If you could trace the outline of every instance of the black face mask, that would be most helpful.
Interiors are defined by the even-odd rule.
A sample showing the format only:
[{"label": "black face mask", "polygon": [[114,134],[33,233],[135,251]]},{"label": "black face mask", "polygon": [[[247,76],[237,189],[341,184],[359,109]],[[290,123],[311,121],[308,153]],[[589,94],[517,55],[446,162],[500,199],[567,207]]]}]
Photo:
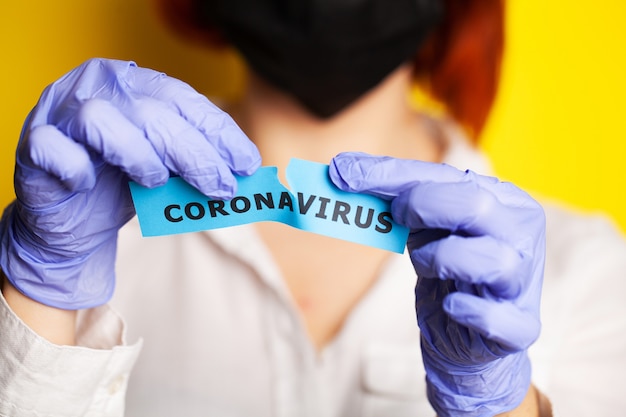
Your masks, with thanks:
[{"label": "black face mask", "polygon": [[426,37],[439,21],[443,13],[442,0],[207,0],[202,3],[202,16],[213,25],[237,48],[254,71],[273,85],[290,94],[316,116],[327,118],[339,112],[375,86],[386,76],[402,64],[413,58]]}]

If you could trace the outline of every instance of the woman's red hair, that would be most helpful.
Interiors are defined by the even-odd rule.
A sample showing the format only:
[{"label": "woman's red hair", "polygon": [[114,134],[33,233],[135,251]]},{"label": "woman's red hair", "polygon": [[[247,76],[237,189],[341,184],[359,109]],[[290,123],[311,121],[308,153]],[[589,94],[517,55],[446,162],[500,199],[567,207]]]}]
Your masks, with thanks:
[{"label": "woman's red hair", "polygon": [[445,0],[446,14],[443,22],[420,51],[415,61],[415,69],[418,80],[424,81],[429,92],[446,106],[447,110],[457,121],[470,130],[471,136],[476,140],[485,124],[496,95],[499,83],[501,61],[504,43],[504,0]]},{"label": "woman's red hair", "polygon": [[[476,139],[484,126],[497,92],[504,41],[504,0],[442,0],[445,4],[445,19],[419,52],[415,60],[415,73],[418,80],[422,82],[433,97],[444,104],[449,114],[462,125],[470,130],[471,136]],[[189,39],[213,46],[226,44],[216,28],[209,26],[198,11],[201,0],[155,0],[164,19],[174,30]]]}]

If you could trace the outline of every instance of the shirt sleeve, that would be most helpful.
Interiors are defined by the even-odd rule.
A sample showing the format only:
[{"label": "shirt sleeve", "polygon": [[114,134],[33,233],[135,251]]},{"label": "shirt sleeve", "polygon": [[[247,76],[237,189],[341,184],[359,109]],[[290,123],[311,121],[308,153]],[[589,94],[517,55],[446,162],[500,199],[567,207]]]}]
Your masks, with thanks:
[{"label": "shirt sleeve", "polygon": [[77,336],[78,346],[59,346],[51,343],[36,334],[19,319],[0,294],[0,417],[102,416],[106,417],[123,416],[125,392],[129,375],[141,348],[142,340],[128,346],[124,342],[124,324],[119,316],[107,305],[78,313]]},{"label": "shirt sleeve", "polygon": [[542,311],[543,322],[541,356],[535,365],[536,375],[543,375],[540,389],[547,394],[558,414],[574,417],[592,416],[605,417],[621,415],[626,407],[626,398],[623,394],[623,378],[626,372],[626,241],[617,228],[604,218],[572,215],[559,210],[547,219],[553,224],[548,226],[548,245]]}]

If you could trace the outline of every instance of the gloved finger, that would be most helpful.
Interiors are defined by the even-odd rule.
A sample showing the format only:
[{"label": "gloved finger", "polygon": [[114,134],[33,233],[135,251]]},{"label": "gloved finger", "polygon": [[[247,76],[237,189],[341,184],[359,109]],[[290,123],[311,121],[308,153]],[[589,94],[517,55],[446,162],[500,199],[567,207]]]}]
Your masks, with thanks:
[{"label": "gloved finger", "polygon": [[490,300],[466,293],[457,292],[447,295],[443,302],[444,311],[457,322],[478,332],[486,338],[514,351],[526,350],[539,336],[541,325],[535,314],[531,314],[510,302]]},{"label": "gloved finger", "polygon": [[[431,222],[421,221],[421,213],[413,213],[413,222],[409,223],[410,217],[407,217],[407,226],[415,228],[428,227],[439,227],[454,231],[459,226],[471,226],[475,220],[484,220],[476,224],[478,233],[488,233],[507,230],[503,225],[509,225],[512,218],[531,222],[540,217],[541,207],[527,194],[512,184],[503,182],[494,177],[478,175],[471,171],[461,171],[449,165],[369,155],[361,153],[344,153],[336,156],[331,162],[329,174],[334,183],[342,190],[354,192],[364,192],[386,198],[401,197],[404,193],[413,192],[412,200],[405,196],[407,202],[421,201],[425,203],[432,202],[431,206],[442,204],[426,213],[424,218],[430,217]],[[484,215],[503,214],[487,223]],[[457,188],[444,188],[448,184],[458,184]],[[455,190],[461,190],[462,194],[456,194]],[[461,221],[466,214],[467,222]],[[403,222],[394,215],[394,220]],[[510,208],[506,211],[499,211],[506,207]],[[430,193],[422,192],[430,189]],[[411,215],[407,210],[405,214]],[[397,214],[402,214],[400,209]]]},{"label": "gloved finger", "polygon": [[145,186],[150,187],[164,184],[169,176],[169,172],[152,146],[146,139],[141,131],[132,123],[114,106],[110,102],[99,99],[92,99],[84,102],[77,112],[73,113],[57,122],[57,127],[78,142],[97,153],[108,164],[119,167],[123,171],[133,180]]},{"label": "gloved finger", "polygon": [[529,276],[529,263],[525,256],[509,245],[488,236],[474,237],[464,237],[451,235],[445,238],[433,241],[418,248],[413,248],[409,245],[410,257],[418,276],[428,278],[436,278],[460,281],[474,285],[486,285],[492,294],[498,297],[512,299],[520,294],[524,283],[520,281],[520,277]]},{"label": "gloved finger", "polygon": [[345,191],[356,192],[363,192],[385,198],[392,198],[417,185],[429,182],[442,183],[464,181],[465,173],[449,165],[380,156],[374,156],[363,153],[351,152],[339,154],[333,158],[329,167],[329,174],[331,179],[336,186]]},{"label": "gloved finger", "polygon": [[80,192],[89,190],[95,185],[96,179],[95,171],[87,151],[82,145],[67,137],[54,126],[44,125],[33,129],[24,140],[20,141],[16,154],[15,183],[15,191],[18,199],[28,206],[33,207],[42,207],[55,202],[64,200],[69,192]]},{"label": "gloved finger", "polygon": [[511,242],[515,241],[527,246],[531,243],[540,223],[536,203],[529,203],[528,207],[512,207],[502,203],[498,196],[472,180],[453,183],[436,183],[432,182],[416,185],[393,200],[391,206],[391,212],[395,221],[412,229],[421,229],[426,228],[445,229],[455,233],[477,236],[490,235],[500,240]]},{"label": "gloved finger", "polygon": [[179,80],[146,68],[135,68],[142,82],[136,86],[139,93],[147,97],[151,97],[175,108],[180,116],[206,136],[232,171],[241,175],[250,175],[260,166],[261,158],[257,148],[228,114],[209,101],[206,97],[200,94],[189,85]]},{"label": "gloved finger", "polygon": [[180,81],[153,70],[137,67],[134,62],[102,59],[92,59],[68,73],[47,88],[44,92],[37,107],[33,113],[33,124],[56,124],[57,119],[63,119],[74,113],[79,112],[85,102],[95,99],[109,101],[126,116],[131,116],[136,109],[137,100],[151,96],[184,119],[189,120],[192,126],[200,126],[209,133],[209,127],[222,134],[205,135],[208,140],[217,139],[217,146],[223,154],[222,158],[232,171],[244,175],[252,173],[260,164],[260,157],[256,148],[227,115],[188,85]]},{"label": "gloved finger", "polygon": [[161,102],[150,98],[144,98],[135,101],[133,108],[128,114],[129,119],[144,132],[145,137],[151,142],[158,155],[160,155],[167,167],[206,195],[216,198],[229,198],[233,196],[237,187],[237,183],[228,161],[225,161],[220,153],[211,142],[206,140],[205,136],[191,125],[177,113],[172,111]]}]

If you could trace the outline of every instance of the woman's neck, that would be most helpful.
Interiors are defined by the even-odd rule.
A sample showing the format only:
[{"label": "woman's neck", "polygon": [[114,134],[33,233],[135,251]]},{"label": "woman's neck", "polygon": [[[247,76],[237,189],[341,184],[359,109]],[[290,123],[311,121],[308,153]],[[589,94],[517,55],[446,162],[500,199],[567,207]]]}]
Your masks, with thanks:
[{"label": "woman's neck", "polygon": [[[327,120],[320,120],[307,113],[296,101],[252,75],[245,95],[238,106],[228,110],[260,150],[264,165],[277,166],[281,181],[287,186],[284,176],[285,168],[292,157],[327,163],[338,153],[344,151],[359,151],[375,154],[434,161],[440,158],[441,151],[438,141],[432,136],[420,117],[408,105],[407,94],[411,81],[410,67],[406,66],[397,70],[373,90],[336,116]],[[298,307],[314,346],[319,350],[334,338],[350,312],[377,279],[380,269],[389,256],[389,252],[353,243],[313,234],[272,222],[261,222],[254,226],[271,252]]]},{"label": "woman's neck", "polygon": [[340,113],[329,119],[319,119],[309,113],[294,100],[252,74],[245,94],[237,106],[230,109],[231,114],[260,150],[264,165],[277,165],[282,173],[290,158],[294,157],[326,163],[340,151],[359,151],[374,154],[433,161],[440,161],[442,151],[439,143],[420,121],[420,117],[409,105],[407,96],[411,81],[411,68],[406,65],[393,72],[378,86]]}]

